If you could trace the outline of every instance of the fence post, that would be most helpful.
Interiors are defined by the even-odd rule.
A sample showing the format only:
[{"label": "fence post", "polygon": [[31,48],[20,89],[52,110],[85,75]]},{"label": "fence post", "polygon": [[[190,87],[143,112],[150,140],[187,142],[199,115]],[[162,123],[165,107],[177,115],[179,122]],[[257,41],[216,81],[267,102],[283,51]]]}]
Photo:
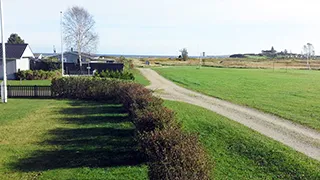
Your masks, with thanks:
[{"label": "fence post", "polygon": [[54,95],[53,91],[52,88],[53,90],[52,86],[52,84],[49,89],[50,89],[51,96],[53,99]]},{"label": "fence post", "polygon": [[38,97],[38,88],[35,84],[34,89],[34,96],[37,97]]}]

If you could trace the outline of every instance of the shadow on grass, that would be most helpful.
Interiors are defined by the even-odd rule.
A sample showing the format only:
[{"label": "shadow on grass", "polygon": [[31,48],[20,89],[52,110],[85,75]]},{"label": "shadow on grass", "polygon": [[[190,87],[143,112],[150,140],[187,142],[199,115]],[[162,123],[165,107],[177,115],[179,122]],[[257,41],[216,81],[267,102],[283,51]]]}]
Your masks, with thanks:
[{"label": "shadow on grass", "polygon": [[[122,107],[118,105],[107,105],[95,104],[95,105],[88,103],[89,104],[76,105],[76,107],[61,111],[61,113],[67,115],[66,122],[81,125],[76,128],[69,129],[65,128],[56,129],[48,132],[53,137],[40,144],[51,147],[55,147],[56,150],[46,150],[36,151],[28,157],[21,160],[12,166],[17,170],[26,172],[33,171],[40,171],[65,168],[71,168],[88,167],[92,168],[105,167],[132,166],[143,163],[139,156],[134,138],[134,130],[133,126],[128,126],[129,120],[126,114],[118,113],[123,111]],[[81,118],[73,117],[79,115],[78,111],[71,110],[80,108],[82,109],[82,115],[87,114],[84,112],[88,112],[88,116],[81,116]],[[94,114],[98,114],[98,116],[91,116]],[[106,117],[103,113],[108,114]],[[94,106],[98,106],[98,108],[94,108]],[[122,126],[123,123],[127,124]]]}]

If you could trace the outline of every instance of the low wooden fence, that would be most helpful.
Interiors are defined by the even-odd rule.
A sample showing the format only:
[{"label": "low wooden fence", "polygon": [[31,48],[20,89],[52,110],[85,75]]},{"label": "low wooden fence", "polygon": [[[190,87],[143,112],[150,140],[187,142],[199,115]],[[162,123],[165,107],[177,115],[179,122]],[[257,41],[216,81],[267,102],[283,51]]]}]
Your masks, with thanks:
[{"label": "low wooden fence", "polygon": [[25,86],[15,85],[13,86],[7,86],[8,92],[8,97],[11,98],[30,98],[34,97],[39,98],[50,98],[52,97],[52,93],[51,86]]}]

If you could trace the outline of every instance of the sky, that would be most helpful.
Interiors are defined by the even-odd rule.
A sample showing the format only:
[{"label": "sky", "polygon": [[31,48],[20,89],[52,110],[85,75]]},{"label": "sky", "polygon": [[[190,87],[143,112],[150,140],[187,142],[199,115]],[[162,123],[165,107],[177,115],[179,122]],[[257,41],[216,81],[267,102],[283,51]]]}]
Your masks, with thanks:
[{"label": "sky", "polygon": [[70,7],[77,5],[85,8],[93,15],[96,22],[95,30],[99,35],[100,42],[96,53],[109,54],[165,55],[178,55],[180,49],[187,48],[190,55],[199,55],[202,51],[209,55],[225,55],[239,53],[258,53],[262,50],[271,49],[271,45],[278,51],[288,50],[296,53],[300,53],[304,44],[313,43],[317,54],[320,54],[320,19],[320,0],[49,0],[2,0],[4,9],[5,37],[9,37],[11,33],[18,33],[31,47],[34,52],[53,53],[53,45],[60,53],[60,11],[65,11]]}]

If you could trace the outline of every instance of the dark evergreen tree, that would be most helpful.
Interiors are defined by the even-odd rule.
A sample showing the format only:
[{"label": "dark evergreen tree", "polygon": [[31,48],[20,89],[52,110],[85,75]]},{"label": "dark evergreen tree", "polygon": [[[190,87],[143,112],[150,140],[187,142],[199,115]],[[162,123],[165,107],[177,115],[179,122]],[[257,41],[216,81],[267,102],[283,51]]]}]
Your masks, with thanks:
[{"label": "dark evergreen tree", "polygon": [[8,39],[7,43],[10,44],[25,44],[24,40],[17,34],[16,33],[12,33]]}]

